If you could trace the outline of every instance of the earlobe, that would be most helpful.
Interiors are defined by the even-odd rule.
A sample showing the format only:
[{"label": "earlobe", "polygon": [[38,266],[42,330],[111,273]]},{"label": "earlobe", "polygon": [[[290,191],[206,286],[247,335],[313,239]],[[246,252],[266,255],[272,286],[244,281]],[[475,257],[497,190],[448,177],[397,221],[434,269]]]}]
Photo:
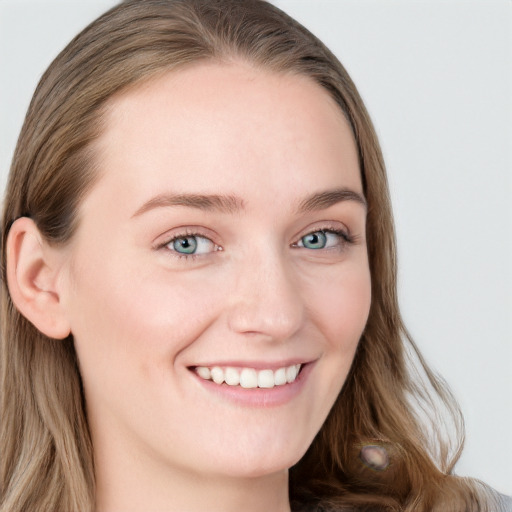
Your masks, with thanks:
[{"label": "earlobe", "polygon": [[61,266],[57,250],[49,246],[42,236],[34,222],[25,216],[14,221],[9,233],[6,246],[7,265],[6,272],[9,291],[14,304],[21,314],[46,336],[57,339],[66,338],[70,333],[70,328],[59,293],[58,284],[58,276]]}]

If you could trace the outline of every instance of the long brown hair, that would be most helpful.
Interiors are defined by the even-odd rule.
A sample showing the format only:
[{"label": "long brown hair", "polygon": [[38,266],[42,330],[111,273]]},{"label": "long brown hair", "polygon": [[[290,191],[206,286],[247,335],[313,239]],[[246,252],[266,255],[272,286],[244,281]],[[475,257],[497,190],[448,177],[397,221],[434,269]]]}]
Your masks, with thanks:
[{"label": "long brown hair", "polygon": [[[33,327],[13,306],[6,283],[5,243],[11,223],[21,216],[31,217],[50,244],[66,244],[77,230],[77,208],[97,176],[93,141],[102,133],[102,120],[108,100],[120,91],[162,73],[205,60],[244,60],[259,68],[307,76],[330,92],[352,127],[358,150],[364,191],[368,204],[367,228],[369,260],[372,279],[372,301],[370,314],[349,376],[327,420],[306,455],[290,472],[290,490],[293,507],[310,510],[317,505],[337,511],[350,506],[357,510],[424,511],[487,511],[476,483],[449,476],[460,451],[462,425],[458,409],[441,381],[428,369],[404,327],[399,312],[396,287],[396,254],[393,223],[384,163],[372,123],[354,85],[340,62],[317,38],[277,8],[261,0],[128,0],[107,12],[71,41],[43,75],[31,102],[15,152],[6,193],[2,225],[2,333],[1,338],[0,511],[91,511],[94,506],[94,467],[80,378],[72,337],[60,341],[47,338]],[[370,464],[360,456],[368,445],[387,450],[386,469]],[[444,417],[455,428],[455,443],[445,440],[425,419]]]}]

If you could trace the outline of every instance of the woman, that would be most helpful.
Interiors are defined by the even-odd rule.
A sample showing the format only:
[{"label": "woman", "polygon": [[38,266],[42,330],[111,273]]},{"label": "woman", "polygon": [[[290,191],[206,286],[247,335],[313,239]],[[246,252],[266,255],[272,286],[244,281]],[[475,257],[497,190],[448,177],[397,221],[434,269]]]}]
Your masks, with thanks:
[{"label": "woman", "polygon": [[[420,418],[440,401],[460,424],[452,399],[426,367],[402,325],[397,305],[394,236],[384,166],[374,130],[354,85],[335,57],[312,35],[273,6],[256,0],[131,1],[112,9],[75,38],[44,74],[32,101],[15,154],[4,207],[2,267],[3,271],[1,510],[277,510],[497,510],[498,504],[482,485],[449,475],[458,454]],[[414,378],[408,361],[414,359],[423,368],[424,381]]]}]

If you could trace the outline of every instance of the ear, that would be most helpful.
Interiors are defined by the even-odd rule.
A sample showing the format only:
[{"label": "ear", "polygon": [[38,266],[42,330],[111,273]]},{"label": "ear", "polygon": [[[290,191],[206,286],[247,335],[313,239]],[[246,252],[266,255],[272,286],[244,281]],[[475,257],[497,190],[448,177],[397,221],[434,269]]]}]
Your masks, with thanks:
[{"label": "ear", "polygon": [[59,295],[58,285],[59,272],[62,267],[62,256],[60,250],[50,246],[44,239],[34,222],[25,216],[16,220],[11,227],[7,240],[6,248],[7,266],[6,264],[7,283],[12,300],[19,312],[39,330],[48,337],[58,339],[65,339],[70,333],[70,327],[62,304]]}]

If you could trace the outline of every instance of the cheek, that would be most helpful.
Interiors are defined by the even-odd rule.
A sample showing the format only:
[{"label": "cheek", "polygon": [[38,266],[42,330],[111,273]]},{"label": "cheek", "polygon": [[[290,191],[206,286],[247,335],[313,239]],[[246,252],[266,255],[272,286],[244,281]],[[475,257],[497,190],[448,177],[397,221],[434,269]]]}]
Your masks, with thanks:
[{"label": "cheek", "polygon": [[331,268],[304,283],[307,289],[309,319],[315,324],[315,332],[320,335],[319,341],[322,345],[322,355],[316,369],[318,378],[310,383],[316,388],[314,393],[318,408],[314,426],[317,431],[327,416],[347,379],[359,341],[368,319],[371,300],[371,282],[369,270],[364,260],[342,265],[335,271]]},{"label": "cheek", "polygon": [[173,279],[170,273],[141,271],[134,272],[130,265],[103,266],[102,271],[83,273],[77,287],[73,311],[72,329],[86,395],[90,421],[95,422],[100,414],[129,418],[128,424],[137,423],[143,409],[145,417],[158,417],[158,411],[169,409],[179,389],[179,374],[172,370],[181,355],[211,324],[216,313],[218,286],[204,286],[204,280],[186,279]]},{"label": "cheek", "polygon": [[75,337],[88,339],[88,343],[99,344],[105,347],[120,345],[125,349],[129,348],[146,356],[160,352],[166,358],[172,355],[167,352],[178,352],[201,333],[215,314],[215,304],[218,304],[218,286],[205,286],[204,279],[178,279],[164,272],[131,272],[129,268],[118,267],[95,273],[87,279],[83,274],[77,294],[73,326]]},{"label": "cheek", "polygon": [[318,327],[324,333],[324,338],[329,345],[331,349],[339,351],[344,354],[353,354],[368,318],[371,300],[371,281],[368,266],[363,263],[344,266],[340,272],[332,272],[323,278],[319,287],[319,281],[310,286],[307,294],[310,298],[309,309]]}]

